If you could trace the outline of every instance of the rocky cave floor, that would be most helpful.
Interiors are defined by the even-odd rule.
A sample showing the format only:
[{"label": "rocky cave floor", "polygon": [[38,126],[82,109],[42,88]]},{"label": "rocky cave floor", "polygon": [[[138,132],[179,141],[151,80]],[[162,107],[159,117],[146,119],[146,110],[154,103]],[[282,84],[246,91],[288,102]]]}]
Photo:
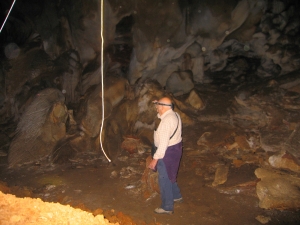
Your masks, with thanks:
[{"label": "rocky cave floor", "polygon": [[[122,152],[115,164],[108,163],[101,152],[88,153],[82,154],[68,164],[60,165],[52,165],[40,163],[14,170],[7,169],[6,157],[0,157],[1,167],[0,183],[5,184],[10,193],[20,197],[28,196],[41,199],[47,202],[58,202],[92,212],[101,209],[105,217],[112,222],[118,221],[116,216],[119,211],[133,219],[131,222],[119,220],[120,224],[134,224],[193,225],[200,224],[213,225],[228,224],[232,225],[237,224],[300,224],[300,211],[276,210],[266,210],[259,207],[259,200],[256,194],[255,186],[258,181],[254,172],[269,155],[259,148],[254,151],[242,151],[238,149],[227,150],[216,143],[217,147],[207,148],[197,145],[197,141],[204,132],[211,129],[218,130],[223,122],[198,119],[194,125],[183,128],[184,151],[178,178],[178,182],[184,199],[183,203],[176,203],[173,215],[157,215],[152,211],[161,204],[159,194],[146,192],[143,187],[141,179],[146,167],[146,159],[150,154],[150,148],[143,154],[135,153],[130,155],[127,151]],[[214,116],[221,118],[227,115],[226,109],[231,103],[234,93],[228,94],[213,88],[202,89],[201,95],[206,96],[208,106],[193,117],[197,118],[210,118]],[[224,184],[213,186],[216,168],[220,164],[229,165],[229,170],[227,180]]]}]

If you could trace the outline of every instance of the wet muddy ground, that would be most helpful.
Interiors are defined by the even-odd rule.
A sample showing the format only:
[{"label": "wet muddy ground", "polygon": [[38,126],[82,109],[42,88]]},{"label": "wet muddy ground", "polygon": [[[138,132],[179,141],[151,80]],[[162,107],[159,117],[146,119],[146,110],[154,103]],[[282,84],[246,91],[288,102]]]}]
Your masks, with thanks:
[{"label": "wet muddy ground", "polygon": [[[38,164],[15,170],[6,170],[6,158],[1,156],[1,170],[0,181],[5,182],[10,188],[12,193],[22,197],[27,195],[40,198],[45,201],[67,204],[87,210],[93,211],[97,209],[103,209],[107,217],[111,217],[119,211],[127,215],[137,224],[190,225],[206,224],[211,225],[270,224],[300,224],[300,213],[296,211],[267,210],[259,208],[259,200],[256,194],[255,185],[257,181],[254,171],[268,155],[260,149],[254,152],[248,152],[241,156],[237,149],[229,152],[217,147],[209,149],[197,145],[197,140],[205,131],[213,129],[218,130],[220,122],[203,119],[214,116],[222,118],[226,113],[226,108],[230,103],[230,98],[222,93],[214,90],[206,90],[206,109],[195,116],[198,120],[194,125],[183,128],[183,135],[184,151],[178,176],[178,183],[184,199],[183,203],[176,203],[173,215],[157,215],[152,211],[160,205],[160,196],[156,192],[146,195],[141,180],[144,171],[146,167],[146,159],[150,154],[149,148],[145,154],[122,152],[116,164],[108,163],[101,152],[83,154],[76,160],[64,165],[48,165]],[[229,169],[227,180],[223,185],[212,186],[215,176],[216,167],[221,164],[227,165]],[[247,163],[242,161],[247,153]]]}]

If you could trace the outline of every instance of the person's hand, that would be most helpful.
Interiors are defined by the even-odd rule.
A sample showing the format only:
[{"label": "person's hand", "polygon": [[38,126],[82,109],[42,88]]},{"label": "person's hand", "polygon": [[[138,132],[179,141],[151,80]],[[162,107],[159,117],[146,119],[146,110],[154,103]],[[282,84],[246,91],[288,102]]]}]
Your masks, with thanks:
[{"label": "person's hand", "polygon": [[148,168],[154,170],[152,171],[156,171],[156,167],[158,159],[152,159],[152,160],[149,165]]}]

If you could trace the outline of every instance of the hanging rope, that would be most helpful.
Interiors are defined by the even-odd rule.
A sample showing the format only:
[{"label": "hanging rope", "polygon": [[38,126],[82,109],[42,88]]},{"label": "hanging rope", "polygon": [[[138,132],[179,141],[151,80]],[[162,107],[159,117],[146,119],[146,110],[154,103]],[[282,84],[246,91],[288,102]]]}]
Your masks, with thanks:
[{"label": "hanging rope", "polygon": [[12,4],[6,17],[1,27],[0,32],[0,34],[6,22],[7,18],[8,18],[11,11],[14,5],[16,0],[14,0]]},{"label": "hanging rope", "polygon": [[102,96],[102,120],[100,130],[100,143],[101,149],[105,156],[108,161],[111,162],[111,161],[108,156],[107,156],[103,147],[102,139],[102,135],[104,122],[105,117],[104,114],[104,107],[105,109],[104,100],[104,65],[104,58],[103,54],[104,50],[104,43],[103,26],[103,16],[104,12],[103,1],[105,0],[101,0],[101,78]]}]

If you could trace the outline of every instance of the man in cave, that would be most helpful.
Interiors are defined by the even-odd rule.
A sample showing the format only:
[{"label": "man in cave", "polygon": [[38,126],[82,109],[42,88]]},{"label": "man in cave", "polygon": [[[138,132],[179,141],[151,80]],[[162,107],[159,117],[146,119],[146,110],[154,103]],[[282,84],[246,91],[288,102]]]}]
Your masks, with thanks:
[{"label": "man in cave", "polygon": [[157,208],[153,211],[160,214],[172,214],[174,209],[174,202],[180,202],[183,200],[178,186],[176,180],[182,154],[182,125],[180,116],[175,112],[173,110],[173,104],[170,98],[166,97],[162,97],[159,101],[154,101],[155,106],[158,113],[158,117],[161,121],[158,127],[154,132],[154,136],[155,154],[153,151],[153,158],[149,165],[150,169],[158,171],[158,180],[160,188],[161,199],[162,203],[160,208]]}]

